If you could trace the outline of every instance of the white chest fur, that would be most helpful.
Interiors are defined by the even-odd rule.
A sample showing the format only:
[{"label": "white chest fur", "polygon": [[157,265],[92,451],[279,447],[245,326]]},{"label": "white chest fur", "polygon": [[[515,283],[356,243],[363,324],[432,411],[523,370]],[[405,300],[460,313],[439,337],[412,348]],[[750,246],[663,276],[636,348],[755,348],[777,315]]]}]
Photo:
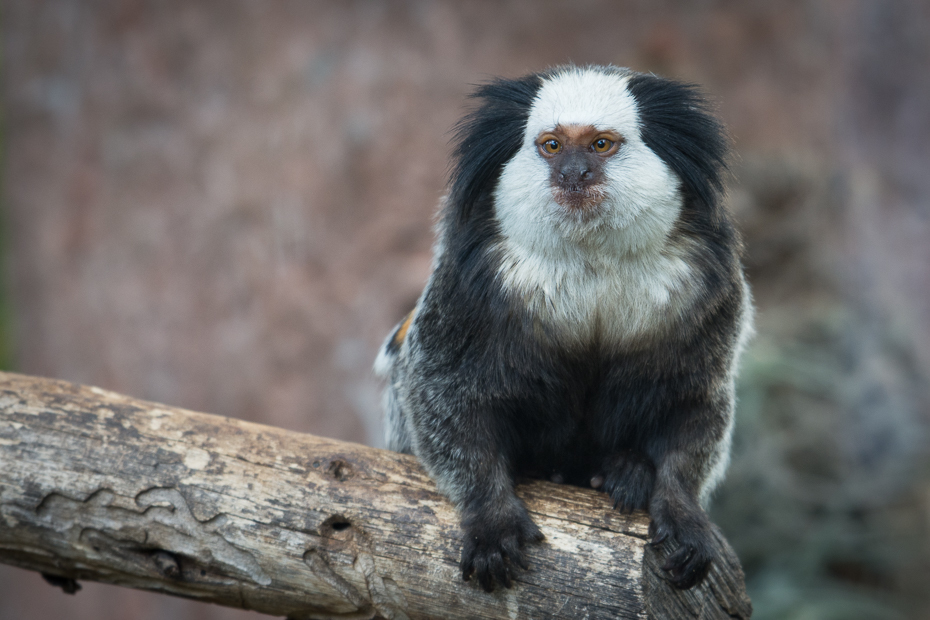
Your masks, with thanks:
[{"label": "white chest fur", "polygon": [[693,297],[690,290],[691,268],[681,252],[672,250],[643,252],[621,257],[601,254],[597,249],[573,244],[565,246],[560,253],[539,252],[523,247],[511,240],[505,240],[497,249],[500,262],[499,277],[504,288],[520,299],[529,312],[541,323],[570,342],[583,345],[593,343],[618,344],[661,331],[679,317]]}]

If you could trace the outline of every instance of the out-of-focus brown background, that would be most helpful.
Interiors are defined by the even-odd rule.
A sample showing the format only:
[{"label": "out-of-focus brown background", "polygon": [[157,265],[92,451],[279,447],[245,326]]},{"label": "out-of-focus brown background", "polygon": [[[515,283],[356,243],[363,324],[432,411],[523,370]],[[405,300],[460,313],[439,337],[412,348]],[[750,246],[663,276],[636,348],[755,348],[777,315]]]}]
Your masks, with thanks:
[{"label": "out-of-focus brown background", "polygon": [[[618,64],[701,83],[718,102],[739,154],[729,200],[745,232],[749,273],[759,310],[757,336],[744,362],[733,464],[711,512],[741,555],[759,619],[930,618],[930,145],[930,4],[922,0],[559,2],[328,2],[7,0],[2,6],[3,233],[2,358],[13,370],[92,384],[148,399],[380,446],[379,388],[369,369],[380,341],[414,301],[428,273],[434,209],[445,183],[449,135],[472,85],[495,75],[516,76],[566,61]],[[139,619],[247,618],[253,614],[91,583],[70,597],[28,572],[0,565],[0,618]]]}]

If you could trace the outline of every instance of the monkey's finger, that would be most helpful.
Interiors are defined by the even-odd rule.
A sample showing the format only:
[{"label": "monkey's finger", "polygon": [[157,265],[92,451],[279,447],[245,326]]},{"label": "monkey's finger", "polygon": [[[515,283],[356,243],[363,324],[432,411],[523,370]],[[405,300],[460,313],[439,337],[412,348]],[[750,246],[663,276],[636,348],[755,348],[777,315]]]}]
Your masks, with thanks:
[{"label": "monkey's finger", "polygon": [[536,524],[530,520],[528,520],[528,524],[524,526],[523,530],[519,535],[519,541],[516,548],[519,549],[519,543],[528,542],[539,542],[545,539],[545,536]]},{"label": "monkey's finger", "polygon": [[648,534],[651,540],[649,544],[652,547],[657,547],[664,543],[671,535],[671,530],[668,526],[659,524],[654,520],[650,524]]},{"label": "monkey's finger", "polygon": [[675,576],[680,577],[688,562],[691,558],[695,551],[693,547],[689,545],[683,545],[670,556],[668,558],[661,568],[665,571],[670,572]]},{"label": "monkey's finger", "polygon": [[486,565],[484,568],[475,570],[480,586],[487,592],[492,592],[494,589],[494,580],[492,574]]},{"label": "monkey's finger", "polygon": [[681,567],[677,571],[673,572],[671,582],[676,588],[683,589],[689,589],[702,581],[709,570],[710,562],[704,559],[694,557]]},{"label": "monkey's finger", "polygon": [[523,543],[534,542],[539,542],[545,538],[540,528],[528,517],[522,523],[518,524],[518,528],[516,532],[504,538],[502,542],[505,551],[509,549],[519,549]]},{"label": "monkey's finger", "polygon": [[469,581],[475,569],[474,562],[474,548],[466,544],[465,548],[463,549],[462,556],[460,563],[460,567],[462,574],[463,581]]},{"label": "monkey's finger", "polygon": [[702,547],[697,547],[684,565],[679,578],[672,583],[680,589],[687,589],[692,587],[703,581],[709,571],[712,560],[712,556],[706,548]]},{"label": "monkey's finger", "polygon": [[497,582],[509,589],[512,587],[512,583],[509,570],[507,568],[504,562],[502,560],[494,565],[494,576]]},{"label": "monkey's finger", "polygon": [[515,564],[524,570],[529,570],[529,563],[526,555],[521,549],[517,549],[512,552],[508,553],[508,557],[514,565]]},{"label": "monkey's finger", "polygon": [[506,577],[506,569],[503,556],[499,550],[495,550],[485,554],[479,555],[476,561],[476,571],[478,575],[480,583],[485,590],[489,592],[494,590],[495,580],[504,585]]},{"label": "monkey's finger", "polygon": [[689,571],[690,578],[679,587],[685,589],[690,588],[702,582],[709,571],[710,566],[710,562],[704,562],[699,564],[695,565],[693,569]]}]

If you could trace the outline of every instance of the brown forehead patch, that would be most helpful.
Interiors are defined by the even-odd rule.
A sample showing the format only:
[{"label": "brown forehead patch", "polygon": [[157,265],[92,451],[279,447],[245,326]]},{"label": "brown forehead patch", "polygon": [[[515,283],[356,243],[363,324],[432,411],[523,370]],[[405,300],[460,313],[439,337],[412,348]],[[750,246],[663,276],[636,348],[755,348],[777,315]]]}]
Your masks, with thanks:
[{"label": "brown forehead patch", "polygon": [[555,133],[561,134],[567,144],[587,145],[600,133],[593,125],[560,125],[555,128]]}]

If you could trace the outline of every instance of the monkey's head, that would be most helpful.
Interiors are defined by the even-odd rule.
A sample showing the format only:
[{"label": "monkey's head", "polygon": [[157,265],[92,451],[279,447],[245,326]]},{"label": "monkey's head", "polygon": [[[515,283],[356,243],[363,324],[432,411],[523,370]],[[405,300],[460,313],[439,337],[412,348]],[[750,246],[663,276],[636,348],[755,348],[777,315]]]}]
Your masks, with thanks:
[{"label": "monkey's head", "polygon": [[473,96],[482,103],[459,124],[450,205],[461,221],[493,217],[504,236],[535,246],[572,241],[618,244],[631,251],[667,237],[676,223],[684,220],[711,226],[716,219],[727,150],[725,133],[694,86],[610,66],[577,67],[567,66],[513,80],[499,80],[480,87]]}]

